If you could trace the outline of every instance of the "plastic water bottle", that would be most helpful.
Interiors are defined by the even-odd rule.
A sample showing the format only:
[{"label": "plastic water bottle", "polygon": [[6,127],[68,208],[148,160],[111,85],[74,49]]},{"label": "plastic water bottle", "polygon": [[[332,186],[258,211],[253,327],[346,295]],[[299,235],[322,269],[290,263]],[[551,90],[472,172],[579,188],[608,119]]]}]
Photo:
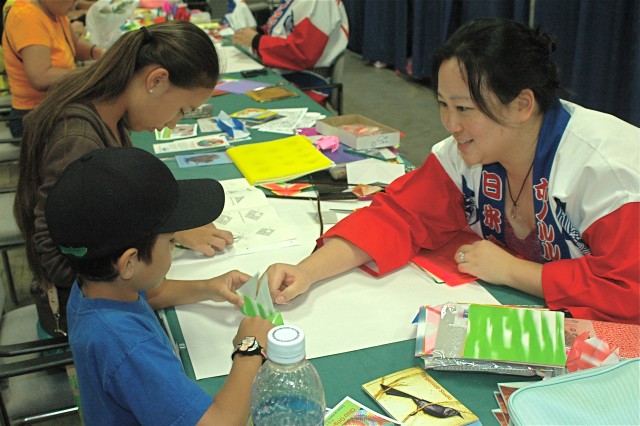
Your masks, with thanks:
[{"label": "plastic water bottle", "polygon": [[322,425],[324,421],[325,399],[322,384],[315,368],[305,357],[305,339],[304,334],[300,328],[288,325],[274,327],[268,334],[267,361],[263,364],[254,381],[251,393],[251,413],[254,426],[315,426]]}]

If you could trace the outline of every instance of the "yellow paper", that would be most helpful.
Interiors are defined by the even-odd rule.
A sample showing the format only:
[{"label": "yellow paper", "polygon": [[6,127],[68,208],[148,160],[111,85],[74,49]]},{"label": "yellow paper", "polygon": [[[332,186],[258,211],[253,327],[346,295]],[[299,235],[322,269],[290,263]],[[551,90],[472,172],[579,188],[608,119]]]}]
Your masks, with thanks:
[{"label": "yellow paper", "polygon": [[334,163],[318,150],[314,146],[308,138],[299,135],[261,143],[248,144],[227,149],[227,154],[231,158],[243,175],[251,185],[274,182],[283,182],[331,167]]}]

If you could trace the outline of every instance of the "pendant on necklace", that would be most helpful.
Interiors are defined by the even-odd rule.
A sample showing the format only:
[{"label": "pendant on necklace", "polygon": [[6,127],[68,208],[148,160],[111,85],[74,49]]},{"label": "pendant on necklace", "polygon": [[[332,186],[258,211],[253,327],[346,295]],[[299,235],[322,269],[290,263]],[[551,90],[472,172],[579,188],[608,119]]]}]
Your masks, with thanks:
[{"label": "pendant on necklace", "polygon": [[511,209],[510,216],[513,219],[515,219],[517,214],[517,206],[518,205],[514,204]]}]

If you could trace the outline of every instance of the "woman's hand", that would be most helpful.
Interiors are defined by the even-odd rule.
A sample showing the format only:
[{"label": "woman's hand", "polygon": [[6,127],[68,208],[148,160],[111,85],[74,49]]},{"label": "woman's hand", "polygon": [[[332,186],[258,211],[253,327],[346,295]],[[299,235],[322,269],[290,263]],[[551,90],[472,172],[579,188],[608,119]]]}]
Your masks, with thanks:
[{"label": "woman's hand", "polygon": [[234,44],[251,48],[253,39],[258,33],[256,30],[248,27],[240,29],[234,33],[232,37],[232,41]]},{"label": "woman's hand", "polygon": [[458,264],[458,269],[462,272],[470,274],[494,284],[506,284],[508,281],[508,273],[509,263],[518,259],[494,243],[487,240],[483,240],[461,246],[456,253],[456,261]]},{"label": "woman's hand", "polygon": [[269,287],[272,298],[276,304],[285,304],[299,295],[308,291],[312,283],[302,267],[298,265],[282,264],[272,264],[265,272],[268,278]]},{"label": "woman's hand", "polygon": [[519,258],[511,254],[493,242],[487,240],[483,240],[470,244],[462,245],[456,252],[455,257],[459,271],[473,275],[492,284],[509,286],[539,297],[543,297],[542,284],[542,264]]},{"label": "woman's hand", "polygon": [[198,228],[177,232],[175,234],[175,239],[176,243],[192,250],[197,251],[207,256],[214,256],[216,253],[224,250],[226,246],[233,244],[233,234],[228,231],[218,229],[212,224],[208,224]]},{"label": "woman's hand", "polygon": [[81,38],[85,33],[86,29],[85,30],[85,25],[80,21],[75,20],[77,21],[72,21],[70,24],[70,28],[72,32],[72,36],[74,40]]}]

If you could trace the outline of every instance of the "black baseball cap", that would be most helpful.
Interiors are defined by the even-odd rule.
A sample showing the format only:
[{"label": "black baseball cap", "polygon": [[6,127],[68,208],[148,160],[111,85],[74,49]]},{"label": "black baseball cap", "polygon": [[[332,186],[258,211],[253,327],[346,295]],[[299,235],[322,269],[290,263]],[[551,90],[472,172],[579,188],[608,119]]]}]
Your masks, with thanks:
[{"label": "black baseball cap", "polygon": [[115,254],[153,235],[195,228],[210,223],[220,215],[225,203],[224,192],[220,183],[212,179],[176,180],[167,166],[155,156],[139,148],[104,148],[88,153],[68,165],[49,193],[45,206],[45,217],[51,238],[64,254],[75,259],[95,259]]}]

